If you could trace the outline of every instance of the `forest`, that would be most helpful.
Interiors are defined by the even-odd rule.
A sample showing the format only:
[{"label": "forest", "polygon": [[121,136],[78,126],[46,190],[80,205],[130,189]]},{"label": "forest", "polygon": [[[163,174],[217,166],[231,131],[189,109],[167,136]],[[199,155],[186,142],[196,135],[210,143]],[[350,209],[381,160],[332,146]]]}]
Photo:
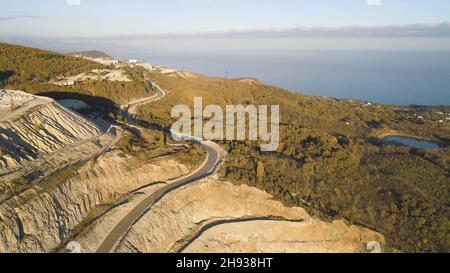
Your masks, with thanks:
[{"label": "forest", "polygon": [[140,118],[168,127],[173,123],[170,114],[171,107],[178,104],[193,105],[193,96],[202,96],[204,104],[216,104],[221,105],[234,104],[281,105],[281,145],[275,153],[264,153],[260,151],[258,142],[220,142],[229,154],[221,172],[222,178],[235,183],[252,185],[268,192],[286,205],[304,207],[312,214],[327,220],[342,219],[377,231],[386,236],[388,252],[446,252],[450,250],[449,220],[450,152],[448,147],[435,150],[420,149],[388,144],[381,140],[381,136],[393,132],[439,141],[450,137],[450,129],[448,125],[441,126],[432,120],[417,122],[416,116],[439,111],[450,112],[450,107],[433,107],[399,106],[374,104],[366,106],[365,102],[321,97],[312,97],[286,91],[277,87],[235,79],[220,79],[195,75],[185,78],[173,75],[165,75],[155,72],[150,76],[169,94],[156,106],[143,106],[140,111]]},{"label": "forest", "polygon": [[[94,69],[106,69],[103,65],[86,59],[63,55],[57,53],[25,47],[0,43],[0,88],[25,91],[33,94],[52,93],[57,93],[64,92],[73,94],[75,93],[107,99],[119,105],[127,102],[133,99],[147,96],[151,91],[148,87],[143,74],[143,69],[127,69],[127,73],[133,81],[129,82],[115,82],[103,80],[85,81],[72,86],[56,86],[49,83],[49,81],[61,76],[73,76],[81,73],[88,72]],[[94,103],[100,101],[95,99]]]}]

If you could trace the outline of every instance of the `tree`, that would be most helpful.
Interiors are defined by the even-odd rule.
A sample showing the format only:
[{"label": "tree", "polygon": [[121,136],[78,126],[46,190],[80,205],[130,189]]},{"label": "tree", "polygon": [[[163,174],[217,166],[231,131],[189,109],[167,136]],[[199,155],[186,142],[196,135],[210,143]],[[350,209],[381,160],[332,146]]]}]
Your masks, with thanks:
[{"label": "tree", "polygon": [[261,183],[262,184],[265,173],[265,169],[264,165],[262,161],[258,161],[257,168],[257,179],[258,183]]},{"label": "tree", "polygon": [[166,135],[164,133],[160,133],[158,141],[158,147],[162,148],[165,147],[166,143]]},{"label": "tree", "polygon": [[35,119],[33,122],[33,126],[35,131],[39,133],[41,130],[41,123],[37,120]]},{"label": "tree", "polygon": [[16,106],[13,98],[11,98],[10,101],[10,106],[11,112],[15,111],[16,110]]}]

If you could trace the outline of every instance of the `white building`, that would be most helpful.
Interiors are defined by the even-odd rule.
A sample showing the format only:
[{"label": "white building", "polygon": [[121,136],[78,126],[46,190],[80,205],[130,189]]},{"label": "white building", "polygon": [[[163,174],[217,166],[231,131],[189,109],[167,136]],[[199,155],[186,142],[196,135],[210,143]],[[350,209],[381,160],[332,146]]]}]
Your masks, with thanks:
[{"label": "white building", "polygon": [[130,59],[129,58],[128,63],[133,64],[137,64],[138,62],[138,60],[134,59]]},{"label": "white building", "polygon": [[54,85],[63,86],[71,86],[75,85],[75,81],[73,80],[63,80],[59,81],[53,82]]}]

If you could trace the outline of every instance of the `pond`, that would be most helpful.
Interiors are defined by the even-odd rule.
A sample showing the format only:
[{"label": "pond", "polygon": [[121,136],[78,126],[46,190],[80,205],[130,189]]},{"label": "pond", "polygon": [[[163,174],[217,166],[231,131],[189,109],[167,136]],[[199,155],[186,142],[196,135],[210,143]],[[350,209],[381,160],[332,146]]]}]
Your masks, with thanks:
[{"label": "pond", "polygon": [[434,149],[438,149],[443,147],[441,144],[434,142],[418,139],[409,137],[401,136],[397,136],[391,135],[393,136],[387,136],[383,138],[383,140],[389,143],[396,144],[413,147],[415,148]]}]

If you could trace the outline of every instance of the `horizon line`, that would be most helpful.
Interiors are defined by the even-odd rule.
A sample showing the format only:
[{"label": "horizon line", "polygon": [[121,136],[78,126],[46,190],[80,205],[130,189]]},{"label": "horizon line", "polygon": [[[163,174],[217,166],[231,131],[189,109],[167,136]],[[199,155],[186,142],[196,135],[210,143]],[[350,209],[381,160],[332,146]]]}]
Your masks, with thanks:
[{"label": "horizon line", "polygon": [[[323,37],[336,35],[342,37],[369,36],[373,35],[378,37],[384,35],[389,37],[402,36],[427,36],[429,37],[450,36],[450,21],[444,21],[435,23],[424,23],[420,22],[404,24],[368,25],[321,26],[301,26],[285,28],[263,29],[218,30],[216,31],[205,31],[184,33],[176,32],[155,33],[117,34],[111,34],[103,35],[99,34],[87,35],[63,36],[59,35],[49,36],[23,35],[0,35],[0,37],[37,38],[68,39],[82,39],[97,38],[110,39],[133,38],[194,38],[198,37],[205,38],[209,38],[238,35],[252,35],[253,38],[257,38],[257,35],[275,35],[279,34],[290,35],[304,35],[307,37]],[[433,33],[429,31],[437,31]]]}]

